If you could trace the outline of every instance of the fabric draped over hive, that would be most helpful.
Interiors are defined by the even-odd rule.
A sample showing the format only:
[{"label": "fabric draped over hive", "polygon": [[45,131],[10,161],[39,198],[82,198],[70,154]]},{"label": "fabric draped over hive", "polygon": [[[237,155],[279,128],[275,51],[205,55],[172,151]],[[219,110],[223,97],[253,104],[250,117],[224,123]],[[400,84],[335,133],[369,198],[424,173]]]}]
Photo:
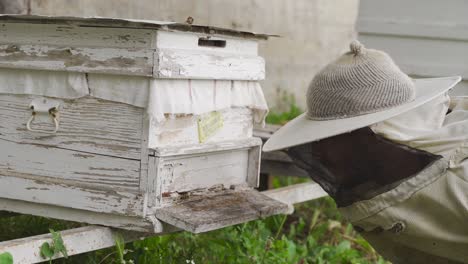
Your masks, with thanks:
[{"label": "fabric draped over hive", "polygon": [[156,79],[140,77],[78,73],[74,72],[58,72],[35,70],[0,69],[0,78],[3,82],[0,86],[0,93],[7,94],[35,95],[67,99],[74,99],[86,96],[128,104],[147,109],[148,115],[153,122],[159,123],[164,121],[167,115],[189,114],[196,115],[233,107],[246,107],[253,110],[255,123],[263,124],[268,111],[268,107],[263,92],[259,83],[254,81],[204,80],[184,80]]}]

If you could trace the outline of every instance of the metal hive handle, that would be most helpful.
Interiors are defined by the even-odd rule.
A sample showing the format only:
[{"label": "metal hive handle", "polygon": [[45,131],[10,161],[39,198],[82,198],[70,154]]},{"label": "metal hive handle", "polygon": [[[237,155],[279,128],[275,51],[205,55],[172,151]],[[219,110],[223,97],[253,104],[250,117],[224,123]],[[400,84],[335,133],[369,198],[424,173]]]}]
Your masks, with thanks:
[{"label": "metal hive handle", "polygon": [[[56,134],[58,131],[60,126],[59,124],[58,117],[59,107],[60,103],[56,101],[43,98],[37,98],[32,101],[29,107],[32,111],[31,116],[27,122],[26,126],[28,131],[35,132],[45,133],[50,134]],[[50,116],[54,123],[54,130],[49,131],[47,130],[35,129],[31,127],[38,114],[41,114]]]}]

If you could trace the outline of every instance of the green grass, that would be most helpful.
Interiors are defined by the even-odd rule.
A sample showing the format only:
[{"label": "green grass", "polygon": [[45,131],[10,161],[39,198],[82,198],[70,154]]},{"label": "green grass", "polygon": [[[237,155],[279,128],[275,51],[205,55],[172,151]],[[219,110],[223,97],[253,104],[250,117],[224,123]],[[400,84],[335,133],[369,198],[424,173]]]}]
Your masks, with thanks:
[{"label": "green grass", "polygon": [[285,112],[278,113],[276,112],[270,112],[266,118],[266,122],[270,124],[278,124],[283,125],[288,122],[288,121],[293,119],[303,113],[303,112],[295,103],[291,103],[289,109],[289,111]]},{"label": "green grass", "polygon": [[[363,238],[355,233],[350,224],[341,218],[332,199],[328,198],[324,198],[297,205],[295,213],[287,216],[276,216],[211,232],[196,235],[184,232],[150,238],[125,245],[125,250],[119,242],[119,247],[93,252],[51,262],[53,263],[121,263],[122,258],[127,263],[240,263],[385,263]],[[57,230],[75,227],[80,225],[45,218],[28,216],[19,216],[0,220],[0,225],[3,229],[0,233],[2,240],[38,234],[49,233],[49,227],[53,227]],[[293,179],[277,178],[274,185],[283,185],[284,181],[289,181]]]},{"label": "green grass", "polygon": [[[100,264],[109,263],[139,263],[143,264],[176,263],[190,264],[195,263],[230,263],[247,264],[266,263],[270,264],[297,263],[338,263],[387,263],[372,248],[368,243],[353,230],[352,226],[341,217],[332,199],[327,197],[296,205],[294,214],[285,216],[275,216],[198,235],[182,232],[161,236],[154,237],[124,245],[120,239],[116,238],[116,247],[53,261],[52,263]],[[61,221],[31,216],[16,216],[8,218],[0,219],[0,241],[40,234],[48,233],[49,229],[60,230],[82,226],[81,224]],[[266,120],[270,123],[282,124],[299,115],[302,111],[295,105],[291,104],[290,111],[285,113],[270,113]],[[273,182],[274,188],[302,182],[306,180],[290,177],[274,177]]]}]

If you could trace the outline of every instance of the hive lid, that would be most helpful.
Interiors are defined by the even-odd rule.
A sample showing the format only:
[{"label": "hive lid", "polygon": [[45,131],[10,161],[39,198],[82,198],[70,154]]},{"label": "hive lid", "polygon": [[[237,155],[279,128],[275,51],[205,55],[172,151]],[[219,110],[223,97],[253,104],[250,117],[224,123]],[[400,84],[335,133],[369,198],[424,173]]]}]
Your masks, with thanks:
[{"label": "hive lid", "polygon": [[116,18],[96,17],[82,17],[60,16],[27,15],[14,15],[4,14],[0,16],[0,22],[19,23],[48,24],[54,24],[75,25],[83,27],[125,28],[144,29],[152,29],[170,31],[197,32],[199,33],[210,34],[229,35],[238,37],[262,39],[266,39],[271,36],[275,36],[276,35],[260,34],[252,32],[242,31],[217,27],[197,25],[191,25],[186,23],[133,19]]},{"label": "hive lid", "polygon": [[255,190],[242,190],[238,191],[232,190],[228,190],[209,195],[194,197],[187,201],[171,206],[161,208],[156,211],[156,217],[165,222],[190,232],[197,233],[205,232],[270,216],[289,212],[289,206],[271,198]]}]

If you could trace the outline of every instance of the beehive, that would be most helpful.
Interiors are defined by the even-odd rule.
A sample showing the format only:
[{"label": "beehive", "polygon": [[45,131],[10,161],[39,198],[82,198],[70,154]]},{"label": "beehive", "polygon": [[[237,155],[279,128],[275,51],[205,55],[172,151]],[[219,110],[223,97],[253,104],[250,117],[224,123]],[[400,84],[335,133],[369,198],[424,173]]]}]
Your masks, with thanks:
[{"label": "beehive", "polygon": [[262,123],[268,110],[258,81],[264,78],[265,62],[258,54],[258,40],[267,39],[266,35],[209,27],[164,22],[118,19],[27,16],[5,16],[0,17],[0,209],[148,232],[163,232],[165,227],[174,226],[194,232],[202,232],[287,211],[287,206],[255,191],[259,178],[261,140],[252,137],[253,123]]}]

